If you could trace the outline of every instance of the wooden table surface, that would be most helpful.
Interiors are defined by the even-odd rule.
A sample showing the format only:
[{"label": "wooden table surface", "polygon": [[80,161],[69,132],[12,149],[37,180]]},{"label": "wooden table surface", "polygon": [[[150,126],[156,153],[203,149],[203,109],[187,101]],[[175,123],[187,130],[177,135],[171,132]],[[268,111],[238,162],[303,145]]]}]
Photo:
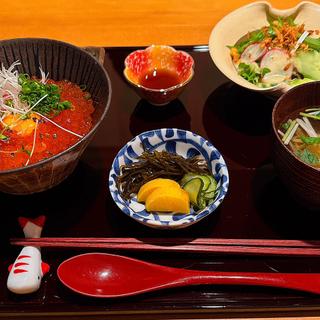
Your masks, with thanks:
[{"label": "wooden table surface", "polygon": [[[0,38],[4,39],[20,37],[43,37],[63,40],[81,46],[132,46],[156,44],[170,44],[174,45],[193,44],[207,44],[211,29],[221,18],[231,11],[252,1],[244,0],[173,0],[169,1],[159,0],[67,0],[48,1],[38,0],[29,1],[16,0],[7,2],[1,6],[0,15],[1,26],[0,31]],[[281,9],[292,7],[300,2],[296,0],[270,0],[273,5]],[[320,3],[320,0],[314,1]]]},{"label": "wooden table surface", "polygon": [[[16,0],[7,2],[1,7],[0,14],[1,27],[0,32],[0,39],[7,39],[21,37],[42,37],[63,40],[81,46],[132,46],[149,45],[155,43],[160,44],[183,45],[207,44],[210,33],[214,25],[225,15],[236,8],[251,2],[247,0],[229,0],[225,1],[211,0],[173,0],[169,1],[153,0],[138,0],[134,1],[128,0],[97,0],[83,1],[71,0],[65,1],[61,0],[49,1],[38,0],[28,1]],[[296,0],[272,0],[271,3],[277,8],[287,8],[295,6],[300,1]],[[304,319],[318,319],[318,317],[306,317]],[[287,318],[293,320],[299,318]],[[317,4],[320,0],[316,0]]]}]

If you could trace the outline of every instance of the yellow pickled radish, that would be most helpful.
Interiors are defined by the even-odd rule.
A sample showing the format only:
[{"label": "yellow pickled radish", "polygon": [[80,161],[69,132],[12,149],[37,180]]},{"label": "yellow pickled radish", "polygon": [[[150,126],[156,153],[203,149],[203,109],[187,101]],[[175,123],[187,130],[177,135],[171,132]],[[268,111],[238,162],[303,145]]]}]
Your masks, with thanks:
[{"label": "yellow pickled radish", "polygon": [[158,187],[147,197],[145,205],[147,211],[172,212],[182,213],[186,214],[190,212],[190,202],[188,193],[181,188],[171,187]]},{"label": "yellow pickled radish", "polygon": [[147,198],[156,188],[163,187],[175,187],[179,189],[180,189],[180,184],[175,181],[170,179],[158,178],[150,181],[149,181],[143,185],[142,186],[139,191],[137,196],[137,200],[140,202],[145,202]]}]

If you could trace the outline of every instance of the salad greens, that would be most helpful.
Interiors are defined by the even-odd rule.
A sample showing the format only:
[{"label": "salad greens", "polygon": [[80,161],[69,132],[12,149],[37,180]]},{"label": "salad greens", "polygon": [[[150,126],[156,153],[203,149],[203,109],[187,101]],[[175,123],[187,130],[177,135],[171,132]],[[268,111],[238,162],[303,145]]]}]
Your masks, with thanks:
[{"label": "salad greens", "polygon": [[230,47],[235,47],[239,53],[242,53],[246,47],[253,43],[262,41],[265,37],[264,33],[261,31],[255,31],[250,33],[248,38]]},{"label": "salad greens", "polygon": [[293,58],[293,62],[297,71],[305,78],[316,80],[320,80],[320,52],[315,50],[310,50],[306,51],[299,51]]},{"label": "salad greens", "polygon": [[310,49],[314,49],[315,50],[320,51],[320,38],[316,38],[306,37],[306,40],[305,38],[304,43],[306,43]]},{"label": "salad greens", "polygon": [[268,17],[269,25],[263,27],[258,30],[250,32],[236,43],[229,47],[231,57],[239,75],[251,83],[260,87],[270,87],[284,82],[291,86],[315,80],[320,80],[320,34],[319,30],[310,30],[306,31],[304,25],[295,23],[292,17],[285,18],[281,17],[276,18]]},{"label": "salad greens", "polygon": [[238,71],[241,76],[248,81],[254,84],[258,84],[261,78],[266,74],[271,71],[269,68],[262,68],[261,70],[257,64],[252,64],[240,63],[238,67]]}]

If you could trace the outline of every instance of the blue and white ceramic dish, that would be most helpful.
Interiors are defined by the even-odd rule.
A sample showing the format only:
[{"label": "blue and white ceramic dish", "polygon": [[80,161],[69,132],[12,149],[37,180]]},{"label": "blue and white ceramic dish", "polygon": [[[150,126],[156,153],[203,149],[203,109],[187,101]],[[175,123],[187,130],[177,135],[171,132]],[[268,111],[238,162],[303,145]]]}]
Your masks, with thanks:
[{"label": "blue and white ceramic dish", "polygon": [[[113,162],[109,177],[109,188],[113,199],[120,209],[127,215],[141,223],[154,228],[165,229],[172,229],[183,228],[193,224],[207,216],[214,211],[220,204],[224,198],[227,192],[229,183],[229,177],[227,168],[224,159],[216,148],[209,142],[200,136],[191,132],[179,129],[169,128],[165,128],[141,133],[125,145],[118,153]],[[195,212],[192,208],[189,214],[150,212],[146,212],[144,204],[138,203],[136,196],[127,201],[121,197],[116,186],[116,178],[120,173],[120,166],[134,162],[138,156],[142,154],[144,145],[145,149],[151,152],[155,150],[160,151],[165,150],[172,153],[176,153],[186,158],[197,155],[203,156],[207,162],[211,171],[217,182],[218,193],[214,202],[201,211]]]}]

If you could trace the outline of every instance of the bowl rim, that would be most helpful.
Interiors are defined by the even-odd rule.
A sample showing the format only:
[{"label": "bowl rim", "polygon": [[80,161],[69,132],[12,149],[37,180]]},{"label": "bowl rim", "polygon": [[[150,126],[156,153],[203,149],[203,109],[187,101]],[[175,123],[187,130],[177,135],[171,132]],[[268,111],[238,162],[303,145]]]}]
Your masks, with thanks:
[{"label": "bowl rim", "polygon": [[[202,136],[191,131],[178,128],[159,128],[142,132],[134,137],[123,146],[118,152],[114,158],[110,169],[108,178],[109,190],[111,196],[115,203],[122,212],[127,216],[142,224],[152,228],[159,229],[168,229],[166,230],[184,228],[192,225],[206,217],[215,211],[223,201],[228,191],[230,182],[230,178],[228,168],[226,163],[222,155],[218,149],[208,140],[202,137]],[[221,185],[225,184],[224,190],[224,194],[221,195],[221,189],[213,202],[200,211],[210,210],[204,215],[197,219],[198,213],[195,220],[185,223],[180,223],[180,220],[170,225],[165,225],[153,223],[153,220],[149,219],[146,221],[138,216],[137,218],[133,217],[122,210],[115,198],[115,191],[112,191],[110,187],[110,183],[114,180],[111,174],[115,173],[114,169],[114,165],[116,160],[123,151],[127,149],[128,146],[137,138],[142,135],[148,136],[148,134],[153,133],[159,130],[169,130],[182,131],[188,133],[194,137],[198,137],[203,139],[204,141],[203,145],[206,145],[210,148],[214,149],[220,155],[220,159],[216,162],[223,164],[223,171],[222,175],[226,176],[226,181],[222,182],[222,178],[217,182],[221,181]],[[127,205],[125,200],[121,197],[117,187],[116,189],[122,201],[124,206],[131,212],[132,210]],[[211,167],[211,171],[215,170]]]},{"label": "bowl rim", "polygon": [[89,132],[68,148],[53,156],[42,160],[37,162],[30,165],[17,168],[5,170],[0,170],[0,175],[5,175],[18,172],[29,169],[33,169],[39,167],[64,155],[68,153],[74,149],[84,141],[89,139],[95,132],[105,117],[110,106],[112,93],[111,81],[109,76],[106,70],[101,63],[85,50],[82,48],[66,42],[54,39],[44,38],[15,38],[11,39],[0,40],[0,47],[4,44],[9,43],[15,41],[28,41],[32,42],[43,41],[50,42],[54,44],[60,44],[76,50],[80,50],[91,60],[95,63],[98,64],[103,71],[103,73],[106,77],[109,89],[108,100],[107,98],[106,106],[100,118],[95,125],[91,128]]},{"label": "bowl rim", "polygon": [[[178,88],[180,88],[184,86],[189,83],[192,79],[194,75],[194,73],[195,63],[193,58],[190,54],[183,50],[178,50],[171,46],[167,45],[157,45],[153,44],[143,49],[138,49],[131,52],[127,55],[124,61],[124,65],[123,74],[127,81],[135,87],[141,89],[152,92],[158,92],[160,93],[172,91]],[[189,77],[184,81],[173,86],[166,88],[157,89],[149,88],[135,82],[134,82],[127,76],[128,64],[127,59],[128,61],[129,56],[137,52],[142,52],[152,48],[154,47],[160,47],[167,48],[176,53],[181,52],[187,56],[191,59],[192,63],[190,70],[191,70]]]},{"label": "bowl rim", "polygon": [[286,147],[280,138],[278,132],[277,133],[278,128],[276,128],[275,123],[275,115],[279,108],[280,103],[283,103],[283,99],[284,101],[291,93],[292,95],[295,90],[303,90],[304,87],[313,86],[319,85],[320,84],[320,80],[318,81],[314,81],[298,85],[298,86],[294,87],[282,95],[276,102],[272,111],[272,129],[278,143],[280,143],[282,148],[286,150],[287,153],[301,164],[307,167],[311,170],[319,173],[320,169],[320,167],[318,168],[315,167],[303,161],[298,157],[290,150]]},{"label": "bowl rim", "polygon": [[[244,79],[236,72],[236,68],[234,66],[234,73],[231,75],[225,67],[225,63],[220,63],[220,60],[216,58],[215,54],[213,52],[213,44],[215,43],[214,39],[219,32],[219,30],[225,21],[229,18],[245,10],[263,5],[269,7],[269,10],[273,11],[279,15],[284,12],[289,11],[297,11],[301,7],[307,5],[311,5],[320,9],[320,4],[310,1],[302,1],[293,7],[288,8],[284,9],[278,9],[272,5],[269,1],[262,0],[249,3],[238,8],[230,12],[220,19],[216,24],[211,31],[208,44],[210,56],[213,61],[215,65],[223,75],[233,82],[244,88],[254,91],[258,92],[267,93],[280,90],[284,93],[294,87],[286,83],[282,82],[274,86],[265,88],[261,88],[254,85]],[[241,81],[244,80],[245,82]]]}]

